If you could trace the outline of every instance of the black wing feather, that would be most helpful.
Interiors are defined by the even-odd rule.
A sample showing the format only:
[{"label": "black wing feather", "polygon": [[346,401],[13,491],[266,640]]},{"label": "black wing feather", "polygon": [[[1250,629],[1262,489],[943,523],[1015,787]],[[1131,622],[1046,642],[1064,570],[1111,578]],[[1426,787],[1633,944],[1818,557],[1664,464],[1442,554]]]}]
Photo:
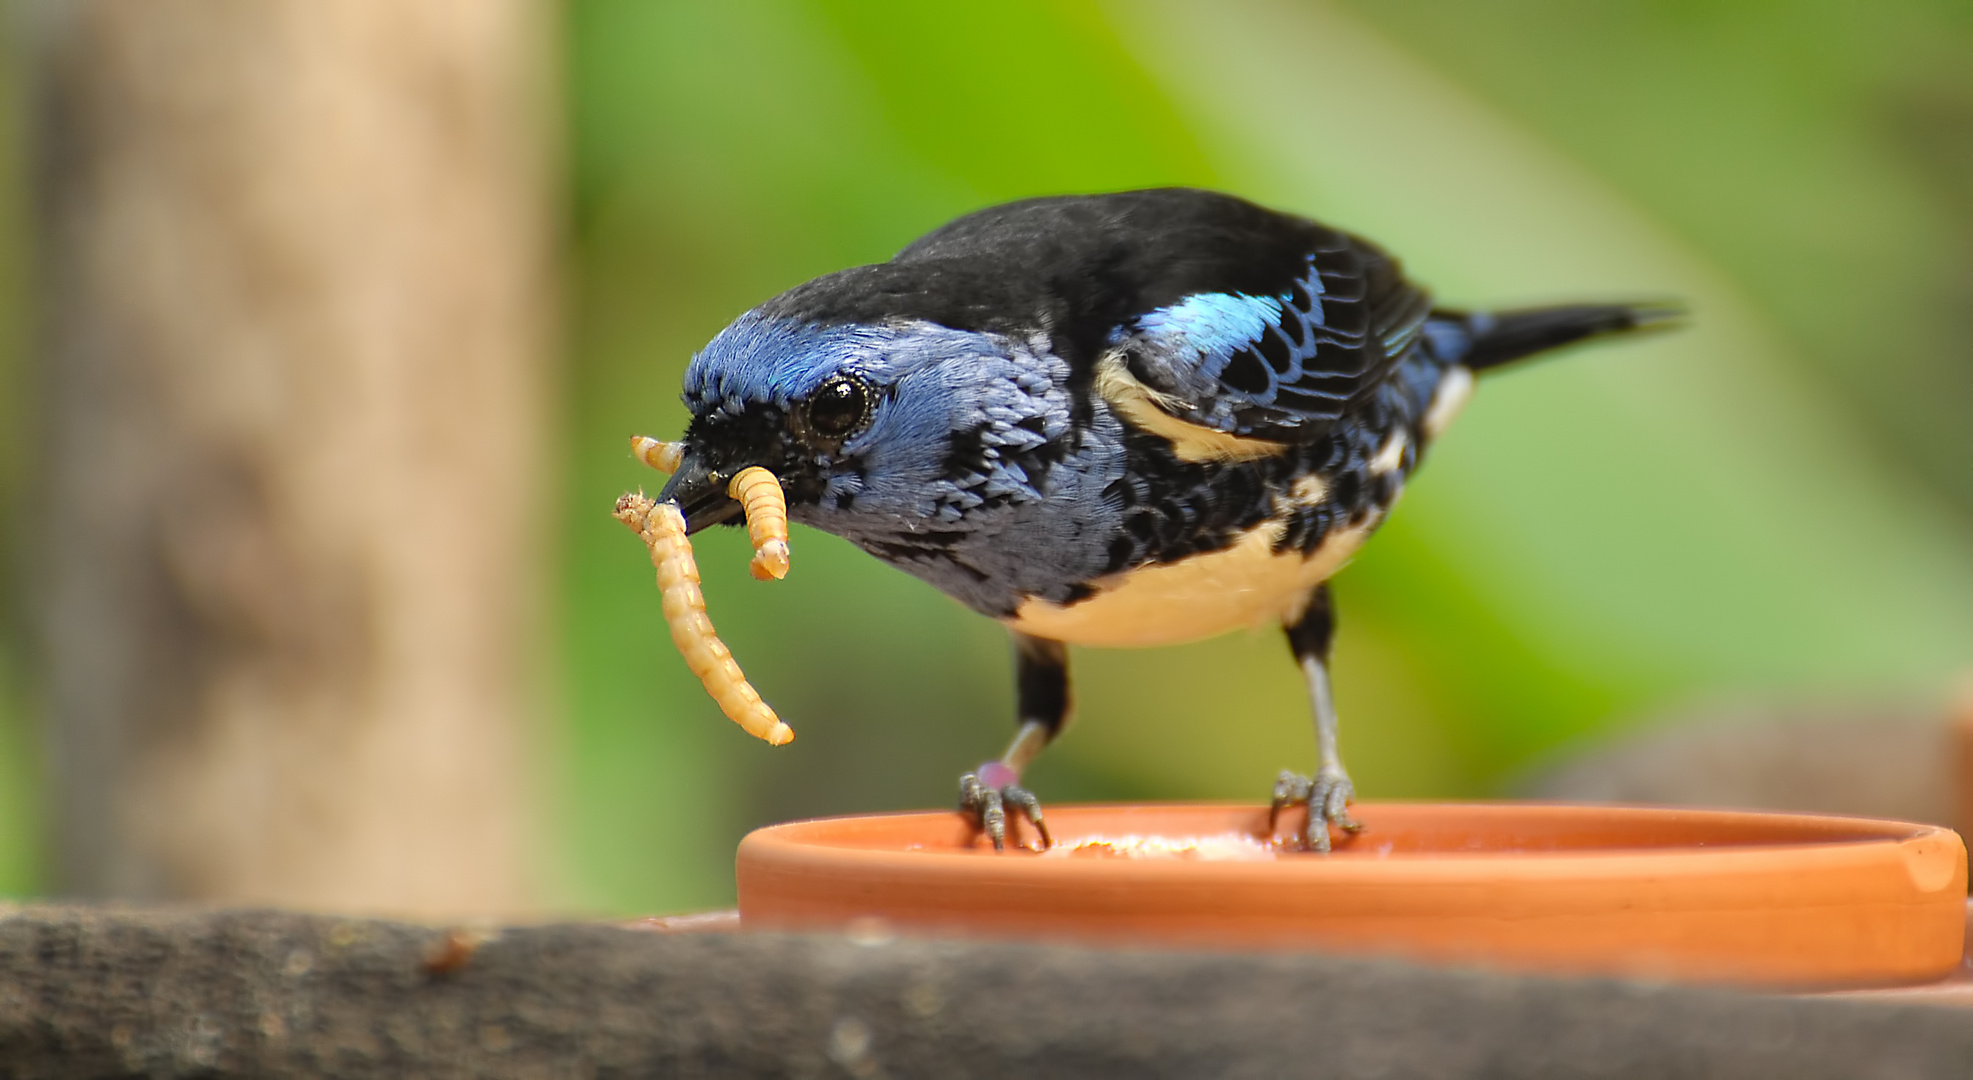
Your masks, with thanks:
[{"label": "black wing feather", "polygon": [[1301,273],[1265,292],[1201,291],[1131,321],[1119,341],[1130,373],[1160,395],[1154,400],[1179,420],[1239,436],[1286,442],[1313,441],[1384,382],[1400,358],[1413,348],[1432,309],[1429,294],[1404,279],[1396,262],[1377,248],[1347,234],[1325,230],[1304,256]]}]

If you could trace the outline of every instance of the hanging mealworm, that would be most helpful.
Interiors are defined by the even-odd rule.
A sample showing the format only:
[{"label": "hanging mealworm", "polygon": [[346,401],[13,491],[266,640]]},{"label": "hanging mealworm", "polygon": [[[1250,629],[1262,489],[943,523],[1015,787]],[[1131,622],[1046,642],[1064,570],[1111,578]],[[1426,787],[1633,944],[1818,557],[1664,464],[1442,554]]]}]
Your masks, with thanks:
[{"label": "hanging mealworm", "polygon": [[[728,484],[728,495],[742,504],[755,553],[750,563],[750,573],[758,580],[781,579],[789,572],[791,556],[785,494],[774,474],[763,467],[752,466],[735,475]],[[635,435],[631,440],[633,452],[647,465],[667,473],[675,473],[683,458],[683,443],[667,442]]]},{"label": "hanging mealworm", "polygon": [[787,511],[785,494],[777,478],[767,469],[754,465],[733,476],[728,487],[729,496],[742,504],[755,553],[750,563],[750,571],[757,580],[781,579],[788,574],[790,562]]},{"label": "hanging mealworm", "polygon": [[718,637],[706,611],[698,573],[686,533],[683,514],[674,503],[656,503],[640,493],[626,494],[616,502],[615,516],[638,533],[648,547],[657,575],[665,618],[674,643],[692,671],[725,714],[747,732],[776,746],[793,740],[793,730],[778,718],[747,680],[725,644]]}]

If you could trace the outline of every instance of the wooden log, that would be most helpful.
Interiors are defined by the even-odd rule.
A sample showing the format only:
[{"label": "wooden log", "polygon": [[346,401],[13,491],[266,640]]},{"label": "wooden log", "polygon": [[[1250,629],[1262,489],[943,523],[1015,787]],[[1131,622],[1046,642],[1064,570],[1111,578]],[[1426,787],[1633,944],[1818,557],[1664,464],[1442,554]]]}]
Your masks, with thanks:
[{"label": "wooden log", "polygon": [[1842,999],[1769,997],[1695,988],[1510,976],[1319,956],[1133,952],[905,939],[650,933],[593,924],[509,928],[466,949],[445,929],[264,911],[130,911],[48,907],[0,918],[0,1072],[26,1080],[42,1077],[539,1076],[1405,1077],[1844,1078],[1959,1076],[1973,1056],[1973,1028],[1962,1009]]}]

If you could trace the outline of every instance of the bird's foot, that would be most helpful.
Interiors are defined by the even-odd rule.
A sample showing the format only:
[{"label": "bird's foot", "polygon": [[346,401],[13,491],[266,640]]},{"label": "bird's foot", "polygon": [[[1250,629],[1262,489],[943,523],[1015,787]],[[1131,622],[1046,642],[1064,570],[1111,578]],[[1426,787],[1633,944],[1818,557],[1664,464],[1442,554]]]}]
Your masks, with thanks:
[{"label": "bird's foot", "polygon": [[964,813],[975,815],[997,852],[1005,849],[1007,834],[1007,812],[1010,807],[1018,814],[1025,815],[1034,827],[1043,850],[1053,845],[1038,799],[1018,783],[1018,772],[1001,762],[988,762],[975,772],[966,773],[960,779],[959,809]]},{"label": "bird's foot", "polygon": [[1284,769],[1274,786],[1269,818],[1269,832],[1271,836],[1281,810],[1291,805],[1306,804],[1307,821],[1303,831],[1302,846],[1304,850],[1325,853],[1331,850],[1330,826],[1334,825],[1350,835],[1360,831],[1365,827],[1349,815],[1348,806],[1354,795],[1352,782],[1340,768],[1321,769],[1311,778]]}]

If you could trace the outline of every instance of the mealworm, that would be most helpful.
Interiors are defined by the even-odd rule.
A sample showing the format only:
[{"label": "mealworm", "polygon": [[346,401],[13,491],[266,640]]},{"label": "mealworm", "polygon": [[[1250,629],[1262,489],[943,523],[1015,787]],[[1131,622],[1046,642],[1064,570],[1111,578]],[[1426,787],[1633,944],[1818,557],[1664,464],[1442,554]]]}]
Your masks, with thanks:
[{"label": "mealworm", "polygon": [[649,549],[660,589],[664,614],[673,642],[691,670],[725,714],[747,732],[776,746],[793,740],[793,730],[779,718],[747,680],[725,644],[718,637],[706,611],[698,573],[686,532],[683,514],[674,503],[657,503],[640,493],[627,493],[618,499],[614,515],[640,535]]},{"label": "mealworm", "polygon": [[[755,466],[741,470],[728,484],[728,495],[742,504],[755,553],[750,563],[750,573],[758,580],[781,579],[789,572],[791,555],[785,494],[774,474],[763,467]],[[662,441],[643,436],[632,436],[632,451],[647,465],[667,473],[675,473],[683,458],[683,443]]]},{"label": "mealworm", "polygon": [[666,442],[643,436],[633,436],[630,441],[633,451],[645,464],[667,474],[675,473],[682,461],[684,444],[680,442]]},{"label": "mealworm", "polygon": [[788,573],[790,564],[787,511],[785,494],[777,478],[767,469],[753,465],[733,477],[728,486],[728,494],[742,505],[755,553],[750,563],[750,573],[758,580],[781,579]]}]

